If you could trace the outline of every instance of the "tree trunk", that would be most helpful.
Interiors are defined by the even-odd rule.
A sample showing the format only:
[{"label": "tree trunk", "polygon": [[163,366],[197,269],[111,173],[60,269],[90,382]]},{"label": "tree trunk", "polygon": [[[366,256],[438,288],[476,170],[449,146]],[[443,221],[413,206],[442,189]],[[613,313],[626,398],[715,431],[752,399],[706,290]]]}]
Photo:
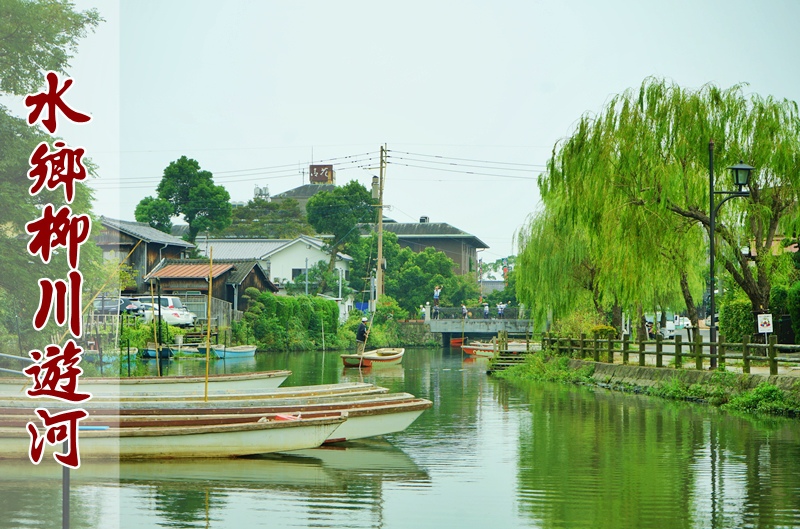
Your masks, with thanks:
[{"label": "tree trunk", "polygon": [[699,331],[697,309],[692,296],[689,290],[688,279],[685,271],[681,271],[680,284],[681,290],[687,309],[687,313],[692,325],[689,339],[693,340]]}]

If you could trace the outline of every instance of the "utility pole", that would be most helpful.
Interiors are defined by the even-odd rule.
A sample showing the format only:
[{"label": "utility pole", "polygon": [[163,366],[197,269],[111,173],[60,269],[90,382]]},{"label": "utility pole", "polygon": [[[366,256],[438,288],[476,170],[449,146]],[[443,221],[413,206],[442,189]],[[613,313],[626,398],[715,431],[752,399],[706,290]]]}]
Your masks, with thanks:
[{"label": "utility pole", "polygon": [[383,294],[383,227],[383,198],[385,178],[386,162],[386,150],[385,146],[381,146],[380,151],[380,170],[378,198],[378,238],[377,259],[376,282],[376,294],[375,296],[376,306],[379,299]]}]

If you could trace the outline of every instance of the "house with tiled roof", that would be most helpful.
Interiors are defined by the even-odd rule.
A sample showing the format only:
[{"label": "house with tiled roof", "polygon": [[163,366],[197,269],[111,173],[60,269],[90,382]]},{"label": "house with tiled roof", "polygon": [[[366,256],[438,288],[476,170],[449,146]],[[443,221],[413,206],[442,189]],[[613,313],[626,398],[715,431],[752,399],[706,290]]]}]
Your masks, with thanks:
[{"label": "house with tiled roof", "polygon": [[332,183],[310,183],[272,196],[270,201],[277,202],[287,199],[293,199],[297,201],[302,212],[305,211],[306,205],[309,199],[315,194],[322,191],[331,192],[338,186]]},{"label": "house with tiled roof", "polygon": [[[313,237],[303,235],[293,239],[239,239],[233,238],[198,240],[198,252],[206,258],[213,254],[213,259],[249,259],[258,261],[269,273],[269,278],[275,285],[279,286],[305,273],[306,266],[310,267],[321,261],[329,262],[330,254],[326,251],[324,241]],[[349,278],[350,264],[353,259],[348,255],[338,252],[335,267],[341,271],[345,278]]]},{"label": "house with tiled roof", "polygon": [[276,293],[278,289],[269,279],[269,271],[263,267],[259,261],[242,259],[218,259],[214,257],[210,263],[209,259],[164,259],[144,279],[149,282],[157,282],[162,295],[174,295],[184,297],[195,296],[208,297],[209,289],[209,276],[211,276],[211,297],[229,302],[234,311],[246,310],[245,290],[251,286],[261,291]]},{"label": "house with tiled roof", "polygon": [[[446,254],[455,264],[454,273],[461,275],[477,272],[477,250],[489,248],[487,244],[475,236],[444,222],[434,223],[429,222],[428,217],[421,217],[420,223],[400,223],[384,218],[383,228],[385,232],[391,232],[397,235],[399,245],[403,248],[408,248],[415,252],[421,252],[427,248],[433,248]],[[362,231],[365,235],[376,229],[375,225],[364,225]]]},{"label": "house with tiled roof", "polygon": [[126,289],[126,293],[145,293],[149,287],[144,278],[164,259],[181,259],[187,257],[195,246],[184,240],[151,227],[145,223],[126,221],[100,217],[98,220],[102,228],[94,240],[97,246],[101,248],[105,259],[117,262],[124,261],[136,271],[136,287]]}]

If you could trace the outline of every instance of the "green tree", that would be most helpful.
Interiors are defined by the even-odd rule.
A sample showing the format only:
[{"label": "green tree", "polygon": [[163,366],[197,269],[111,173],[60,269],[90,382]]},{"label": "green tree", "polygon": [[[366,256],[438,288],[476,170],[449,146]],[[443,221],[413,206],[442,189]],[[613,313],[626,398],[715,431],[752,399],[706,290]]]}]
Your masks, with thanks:
[{"label": "green tree", "polygon": [[212,175],[209,171],[201,170],[199,163],[195,160],[183,156],[166,167],[163,176],[157,188],[158,198],[146,197],[137,205],[135,214],[137,221],[149,223],[153,226],[166,226],[163,217],[165,207],[159,200],[168,202],[172,207],[172,216],[182,215],[189,227],[187,237],[188,242],[194,243],[198,233],[207,230],[222,230],[231,224],[231,213],[230,196],[223,186],[214,184]]},{"label": "green tree", "polygon": [[141,200],[137,205],[135,209],[135,217],[138,222],[146,222],[152,227],[166,233],[170,233],[173,225],[171,220],[174,213],[174,207],[170,202],[164,199],[151,197],[148,196]]},{"label": "green tree", "polygon": [[331,191],[317,193],[310,198],[306,206],[307,217],[310,224],[318,234],[332,235],[332,241],[327,245],[330,255],[328,271],[332,271],[334,267],[337,253],[341,251],[348,242],[356,241],[360,236],[359,225],[366,222],[373,222],[376,218],[376,209],[370,194],[365,187],[356,181],[352,181],[344,186],[338,187]]},{"label": "green tree", "polygon": [[[592,273],[593,301],[602,309],[620,305],[627,308],[683,306],[696,324],[695,300],[703,290],[705,252],[699,251],[708,241],[708,138],[716,139],[715,165],[724,167],[745,159],[758,167],[750,185],[751,198],[728,202],[720,213],[716,227],[720,264],[749,297],[754,310],[767,308],[771,278],[778,265],[770,250],[777,234],[796,223],[800,124],[796,103],[745,95],[740,85],[724,91],[711,85],[692,91],[657,79],[647,79],[638,90],[628,91],[612,99],[600,114],[582,116],[571,136],[556,145],[546,172],[539,178],[546,214],[535,219],[521,237],[523,274],[518,280],[520,296],[531,302],[567,301],[576,297],[558,290],[560,270],[584,268]],[[750,245],[758,256],[752,268],[740,249]],[[579,252],[591,260],[577,259]]]},{"label": "green tree", "polygon": [[279,202],[272,202],[259,198],[255,198],[242,207],[232,209],[232,222],[230,226],[222,230],[213,231],[213,236],[252,238],[262,238],[293,239],[301,235],[311,235],[315,232],[306,218],[297,201],[292,199],[286,199]]},{"label": "green tree", "polygon": [[103,20],[96,10],[75,11],[72,3],[65,0],[4,0],[0,4],[0,75],[0,91],[20,96],[38,91],[42,85],[44,72],[50,70],[64,74],[80,40]]},{"label": "green tree", "polygon": [[[31,183],[25,176],[30,168],[29,157],[40,142],[53,144],[54,138],[27,124],[26,120],[14,116],[0,104],[0,244],[4,250],[0,254],[0,300],[0,333],[10,332],[17,335],[13,341],[2,339],[0,348],[12,347],[23,352],[47,343],[51,329],[40,332],[35,331],[30,323],[39,302],[38,279],[43,278],[66,279],[68,270],[65,251],[58,248],[47,265],[27,253],[29,237],[25,230],[25,224],[40,217],[42,205],[51,204],[57,209],[66,204],[61,186],[54,191],[42,190],[35,197],[28,194]],[[35,1],[5,0],[0,5],[0,93],[22,95],[40,90],[44,83],[44,70],[65,73],[79,39],[102,21],[95,10],[77,12],[71,3],[64,1]],[[81,246],[80,269],[86,279],[97,275],[101,260],[101,253],[91,240]],[[74,215],[90,213],[92,196],[89,188],[80,182],[76,184],[74,200],[70,206]],[[97,173],[88,159],[83,161],[92,176]]]}]

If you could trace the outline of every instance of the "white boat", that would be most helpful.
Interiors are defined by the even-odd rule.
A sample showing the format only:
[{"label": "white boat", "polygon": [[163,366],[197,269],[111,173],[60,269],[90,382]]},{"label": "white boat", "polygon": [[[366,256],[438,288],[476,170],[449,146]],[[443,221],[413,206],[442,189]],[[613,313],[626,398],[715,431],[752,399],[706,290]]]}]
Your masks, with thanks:
[{"label": "white boat", "polygon": [[[341,442],[396,433],[404,430],[432,405],[431,401],[415,397],[407,393],[395,394],[321,398],[309,402],[303,399],[245,406],[218,406],[214,403],[197,402],[188,404],[167,405],[148,403],[122,403],[119,408],[102,408],[92,405],[84,407],[90,415],[81,421],[81,426],[117,428],[144,428],[227,424],[256,421],[260,418],[292,420],[340,414],[347,416],[349,420],[324,440],[328,443]],[[38,421],[31,408],[0,408],[0,427],[17,427],[23,430],[28,421]]]},{"label": "white boat", "polygon": [[239,346],[234,346],[230,347],[224,346],[218,346],[213,348],[213,352],[215,353],[216,357],[220,359],[254,357],[258,346],[254,345],[241,345]]},{"label": "white boat", "polygon": [[[193,424],[170,426],[140,427],[135,425],[109,428],[102,430],[81,431],[78,440],[81,459],[207,458],[232,457],[316,447],[322,444],[347,418],[341,414],[329,414],[316,417],[287,419],[278,418],[254,417],[247,421],[232,421],[221,424],[204,424],[196,418]],[[0,459],[12,459],[27,458],[30,446],[30,436],[25,428],[4,426],[0,428]],[[49,447],[47,451],[62,451],[61,442],[55,447]]]},{"label": "white boat", "polygon": [[[158,377],[125,377],[119,378],[107,377],[79,377],[78,382],[78,391],[90,393],[94,396],[107,396],[116,397],[132,394],[152,394],[160,397],[168,395],[203,395],[206,387],[206,377],[199,375],[171,375]],[[256,389],[263,391],[278,388],[292,372],[285,370],[229,374],[214,374],[208,376],[208,391]],[[0,381],[0,396],[24,394],[24,390],[31,387],[32,379],[17,377],[2,377]]]},{"label": "white boat", "polygon": [[500,349],[498,344],[489,342],[476,342],[468,344],[463,344],[461,347],[463,352],[472,356],[493,357],[496,352],[513,353],[524,353],[530,351],[537,351],[541,349],[541,344],[537,343],[515,342],[509,342],[506,347]]},{"label": "white boat", "polygon": [[222,344],[210,344],[211,351],[209,355],[207,352],[207,348],[205,343],[200,343],[202,344],[197,344],[197,348],[199,353],[204,356],[208,356],[212,358],[218,358],[217,350],[226,347]]},{"label": "white boat", "polygon": [[380,348],[375,350],[367,351],[362,354],[344,354],[340,355],[345,367],[370,367],[382,365],[395,365],[401,363],[404,352],[404,348]]},{"label": "white boat", "polygon": [[[388,389],[371,383],[359,382],[347,382],[334,384],[274,388],[269,390],[249,389],[221,390],[209,390],[207,397],[204,393],[156,395],[147,392],[139,393],[133,392],[117,395],[96,395],[89,401],[82,404],[87,408],[151,407],[157,402],[160,407],[177,407],[205,402],[217,407],[226,406],[230,407],[254,405],[265,402],[285,401],[294,403],[301,402],[312,402],[319,399],[357,395],[382,394],[388,393]],[[35,408],[41,401],[27,396],[24,391],[27,386],[20,385],[18,393],[0,395],[0,407]],[[66,408],[75,407],[72,402],[48,401],[47,408]]]}]

